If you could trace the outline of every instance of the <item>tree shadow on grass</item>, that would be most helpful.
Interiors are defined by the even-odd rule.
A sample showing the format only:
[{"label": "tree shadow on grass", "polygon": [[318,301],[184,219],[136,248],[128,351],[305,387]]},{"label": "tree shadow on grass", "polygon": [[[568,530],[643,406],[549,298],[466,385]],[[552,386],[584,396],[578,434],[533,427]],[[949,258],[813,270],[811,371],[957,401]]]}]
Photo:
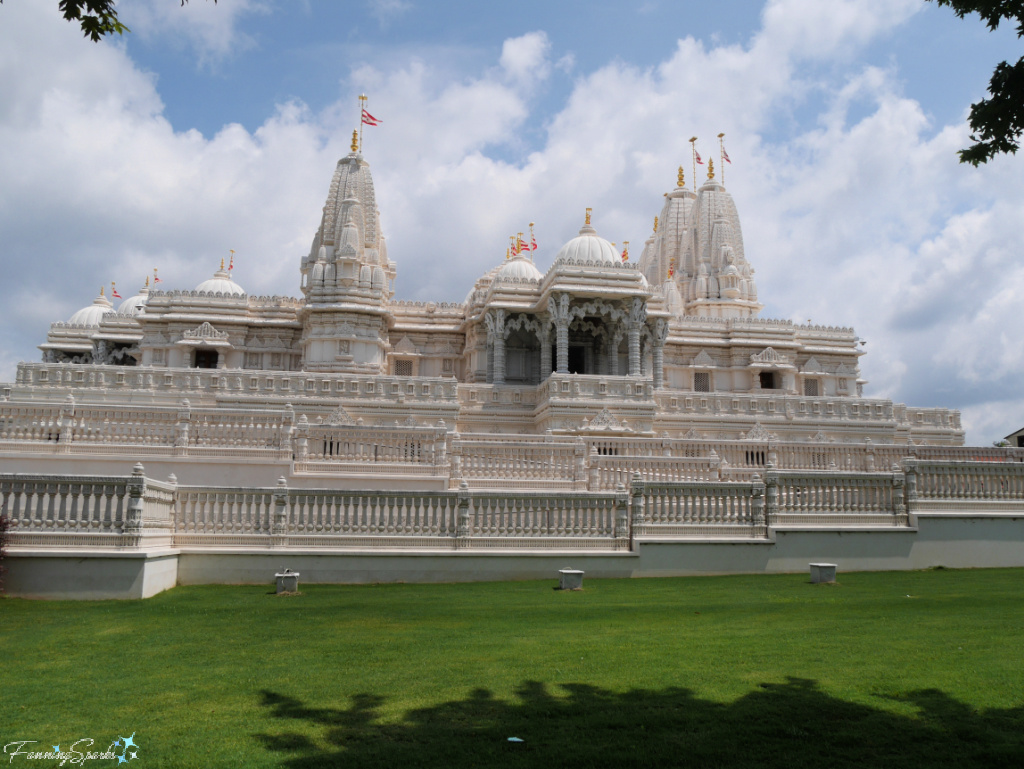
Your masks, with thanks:
[{"label": "tree shadow on grass", "polygon": [[[571,767],[731,767],[780,769],[892,767],[958,769],[1024,766],[1024,707],[978,712],[936,690],[917,691],[902,698],[920,709],[915,718],[839,699],[822,692],[814,681],[790,678],[785,684],[766,684],[727,705],[697,698],[687,689],[637,690],[621,694],[582,684],[561,685],[565,696],[554,697],[543,683],[525,682],[519,689],[517,702],[498,701],[487,690],[477,690],[465,699],[410,711],[401,723],[380,723],[377,713],[385,698],[369,694],[354,696],[347,708],[313,708],[280,693],[263,691],[263,702],[274,718],[302,720],[323,730],[316,742],[301,734],[255,735],[271,751],[281,753],[284,766],[300,769],[319,767],[436,767],[443,769],[470,767]],[[522,743],[507,742],[513,736],[523,739]]]}]

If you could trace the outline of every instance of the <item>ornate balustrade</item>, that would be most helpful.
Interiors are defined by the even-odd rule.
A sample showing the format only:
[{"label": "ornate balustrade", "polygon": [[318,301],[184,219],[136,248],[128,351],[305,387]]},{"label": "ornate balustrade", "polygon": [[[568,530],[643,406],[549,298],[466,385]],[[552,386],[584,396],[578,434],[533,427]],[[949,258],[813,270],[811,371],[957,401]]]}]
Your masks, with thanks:
[{"label": "ornate balustrade", "polygon": [[767,536],[764,506],[764,485],[759,482],[710,482],[684,483],[648,482],[634,475],[630,491],[632,512],[633,531],[634,537],[671,538],[738,538],[742,539],[763,538]]},{"label": "ornate balustrade", "polygon": [[551,548],[594,548],[629,549],[628,519],[626,509],[626,494],[616,494],[505,494],[473,493],[471,497],[471,522],[467,532],[472,547],[492,547],[523,549]]},{"label": "ornate balustrade", "polygon": [[494,489],[545,489],[584,490],[587,483],[585,447],[583,441],[522,440],[506,438],[502,440],[477,440],[453,436],[451,450],[451,483],[453,487],[465,480],[471,488]]},{"label": "ornate balustrade", "polygon": [[[1024,515],[1024,462],[962,462],[907,460],[907,472],[876,473],[823,470],[782,471],[771,468],[749,481],[691,480],[650,480],[635,472],[628,483],[595,491],[523,491],[474,490],[464,481],[457,490],[428,492],[352,491],[288,488],[283,477],[275,488],[180,487],[147,479],[140,463],[128,477],[0,474],[0,505],[13,522],[12,548],[214,548],[263,550],[277,547],[363,549],[629,549],[632,539],[762,539],[774,528],[889,528],[907,526],[909,511]],[[703,457],[690,461],[669,457],[621,457],[597,455],[590,471],[599,473],[614,460],[627,459],[652,476],[675,466],[712,474],[717,468]],[[551,442],[559,451],[571,449],[574,463],[580,442],[563,447]],[[608,486],[615,478],[601,475],[597,485]]]},{"label": "ornate balustrade", "polygon": [[141,465],[136,465],[132,475],[127,477],[85,476],[62,476],[23,474],[0,474],[0,507],[12,522],[11,545],[27,547],[119,547],[160,546],[169,544],[176,485],[146,479]]},{"label": "ornate balustrade", "polygon": [[887,473],[856,473],[821,471],[780,471],[768,470],[766,474],[768,523],[773,526],[810,525],[880,525],[905,526],[908,522],[904,493],[904,476],[903,472]]},{"label": "ornate balustrade", "polygon": [[589,460],[589,483],[588,488],[592,491],[603,491],[614,490],[619,484],[628,485],[633,475],[638,474],[646,481],[654,483],[675,482],[686,482],[690,483],[719,480],[721,461],[716,457],[685,457],[681,458],[652,456],[610,456],[591,453]]},{"label": "ornate balustrade", "polygon": [[129,367],[51,363],[19,363],[14,390],[21,386],[77,391],[94,389],[139,390],[155,397],[162,396],[166,403],[175,403],[184,395],[198,401],[204,396],[230,395],[240,397],[256,396],[263,400],[286,399],[299,403],[303,400],[328,398],[355,402],[399,399],[405,403],[433,403],[454,405],[458,403],[457,382],[452,378],[414,378],[389,376],[234,369],[200,369]]},{"label": "ornate balustrade", "polygon": [[1024,504],[1024,463],[1019,462],[908,460],[906,464],[908,500],[912,512],[933,511],[954,511],[959,512],[982,511],[1018,512]]}]

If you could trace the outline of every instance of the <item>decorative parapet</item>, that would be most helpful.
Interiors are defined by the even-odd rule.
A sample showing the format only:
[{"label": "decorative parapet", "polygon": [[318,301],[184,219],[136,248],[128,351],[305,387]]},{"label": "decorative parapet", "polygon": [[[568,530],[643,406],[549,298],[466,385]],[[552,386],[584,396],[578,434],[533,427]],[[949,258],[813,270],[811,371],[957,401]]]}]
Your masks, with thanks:
[{"label": "decorative parapet", "polygon": [[212,369],[128,367],[47,363],[22,363],[18,365],[17,384],[25,387],[99,391],[110,390],[143,390],[155,398],[163,397],[171,403],[178,402],[184,393],[193,398],[229,396],[244,398],[258,398],[261,403],[281,399],[294,400],[332,398],[348,402],[391,401],[428,404],[455,405],[458,400],[458,385],[453,377],[428,377],[412,378],[366,374],[318,373],[290,371],[259,371],[240,369]]}]

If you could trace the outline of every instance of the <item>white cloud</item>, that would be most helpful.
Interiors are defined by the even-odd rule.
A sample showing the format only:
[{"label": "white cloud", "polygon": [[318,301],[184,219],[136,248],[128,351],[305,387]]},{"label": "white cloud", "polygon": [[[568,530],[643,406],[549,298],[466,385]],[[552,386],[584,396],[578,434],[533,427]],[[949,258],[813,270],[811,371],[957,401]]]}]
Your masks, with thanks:
[{"label": "white cloud", "polygon": [[547,36],[542,30],[528,33],[516,38],[511,38],[504,41],[499,63],[511,80],[519,84],[529,85],[546,78],[550,70],[550,63],[548,57],[551,46]]},{"label": "white cloud", "polygon": [[255,41],[238,28],[239,20],[246,14],[267,12],[268,8],[264,0],[227,0],[217,3],[206,0],[192,0],[182,7],[180,3],[163,0],[120,0],[118,4],[119,15],[135,35],[145,38],[161,38],[176,42],[185,41],[195,50],[200,65],[210,65],[238,51],[255,45]]},{"label": "white cloud", "polygon": [[[1024,263],[1019,258],[1019,222],[1024,220],[1024,181],[1019,158],[1003,158],[978,171],[958,165],[955,152],[966,140],[963,126],[937,126],[902,89],[897,72],[856,63],[858,48],[879,39],[917,10],[917,2],[783,0],[766,6],[762,28],[747,45],[710,46],[687,37],[653,69],[618,61],[577,77],[564,104],[545,120],[531,114],[531,94],[565,58],[539,30],[506,41],[497,62],[452,79],[428,58],[355,69],[348,94],[318,115],[299,104],[284,104],[254,133],[232,124],[211,137],[175,131],[164,118],[157,86],[114,45],[87,43],[54,13],[16,3],[2,9],[17,22],[0,30],[0,223],[8,256],[1,268],[8,312],[1,349],[32,359],[48,320],[66,318],[111,278],[130,287],[157,265],[168,287],[190,287],[207,277],[230,247],[238,250],[238,280],[252,292],[297,294],[298,260],[314,233],[335,161],[347,152],[353,94],[368,89],[383,126],[365,129],[365,152],[372,165],[390,255],[398,264],[400,297],[459,301],[478,276],[501,261],[508,236],[536,220],[541,269],[581,224],[584,207],[594,207],[597,230],[615,242],[642,243],[681,162],[690,178],[688,137],[697,134],[704,154],[717,159],[714,136],[724,130],[733,164],[723,171],[737,203],[766,314],[855,327],[869,342],[862,364],[871,393],[923,405],[963,406],[971,440],[987,443],[1024,423],[1024,403],[1013,394],[1024,370],[1017,304],[1024,287]],[[13,376],[12,354],[0,355],[0,380]],[[543,131],[536,150],[524,150],[527,131]]]},{"label": "white cloud", "polygon": [[382,28],[386,28],[389,23],[412,9],[413,4],[407,0],[368,0],[368,5],[371,13],[377,20]]}]

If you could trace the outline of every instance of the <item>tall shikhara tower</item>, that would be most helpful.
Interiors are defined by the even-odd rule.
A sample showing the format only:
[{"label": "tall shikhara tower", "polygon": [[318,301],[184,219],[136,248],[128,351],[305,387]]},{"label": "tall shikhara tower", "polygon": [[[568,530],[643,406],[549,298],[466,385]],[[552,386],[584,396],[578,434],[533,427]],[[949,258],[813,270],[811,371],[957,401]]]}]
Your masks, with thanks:
[{"label": "tall shikhara tower", "polygon": [[301,269],[305,305],[301,313],[303,358],[305,370],[362,373],[386,373],[388,305],[396,272],[394,263],[388,259],[368,163],[361,156],[354,133],[351,153],[338,162],[323,211],[322,221],[308,255],[302,258]]}]

